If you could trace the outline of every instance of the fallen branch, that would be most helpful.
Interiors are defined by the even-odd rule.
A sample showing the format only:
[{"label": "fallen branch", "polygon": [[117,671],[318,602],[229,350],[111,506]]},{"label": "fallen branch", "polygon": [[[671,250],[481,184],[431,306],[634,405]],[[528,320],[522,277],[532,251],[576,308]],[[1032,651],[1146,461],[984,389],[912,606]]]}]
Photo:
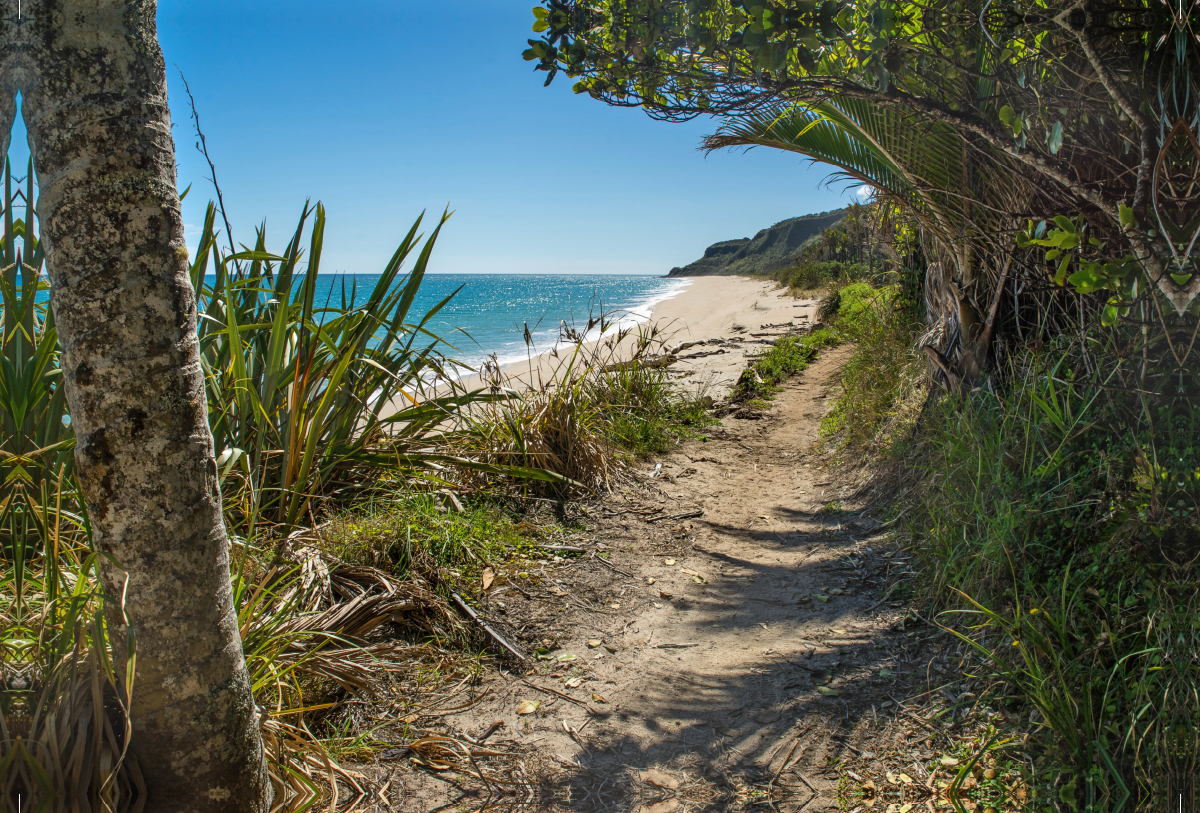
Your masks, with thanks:
[{"label": "fallen branch", "polygon": [[528,658],[509,642],[487,623],[456,593],[452,592],[451,597],[455,604],[491,638],[504,649],[521,661],[528,661]]},{"label": "fallen branch", "polygon": [[681,357],[681,360],[688,360],[702,358],[720,354],[726,354],[726,349],[716,349],[718,350],[706,352],[700,352]]},{"label": "fallen branch", "polygon": [[593,551],[590,558],[594,559],[614,571],[630,578],[636,578],[634,575],[615,566],[608,562]]},{"label": "fallen branch", "polygon": [[561,698],[578,705],[592,712],[592,709],[584,702],[565,694],[552,689],[536,685],[526,680],[522,679],[523,683],[532,688]]},{"label": "fallen branch", "polygon": [[618,372],[623,370],[639,368],[656,369],[668,366],[678,361],[678,357],[674,355],[665,355],[650,359],[637,359],[606,365],[603,369],[604,372]]},{"label": "fallen branch", "polygon": [[703,516],[704,511],[699,509],[669,516],[656,517],[646,520],[649,523],[667,520],[673,520],[684,519]]}]

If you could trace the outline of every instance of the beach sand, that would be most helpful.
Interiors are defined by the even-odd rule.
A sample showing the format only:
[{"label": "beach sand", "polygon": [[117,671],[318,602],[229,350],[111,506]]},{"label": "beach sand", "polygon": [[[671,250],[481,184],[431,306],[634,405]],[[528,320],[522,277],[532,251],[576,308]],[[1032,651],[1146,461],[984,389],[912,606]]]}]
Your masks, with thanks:
[{"label": "beach sand", "polygon": [[[761,351],[769,339],[790,329],[789,322],[795,326],[816,321],[816,300],[793,299],[769,280],[732,276],[687,277],[689,283],[677,295],[656,304],[648,320],[640,326],[642,333],[656,328],[669,346],[674,347],[686,342],[727,341],[726,345],[709,344],[687,348],[679,353],[679,360],[669,367],[673,375],[696,389],[707,389],[718,400],[746,367],[746,355]],[[506,386],[516,389],[552,379],[556,369],[570,362],[571,351],[559,351],[532,356],[529,360],[505,365],[501,371]],[[613,359],[627,358],[632,349],[636,332],[625,339],[613,353]],[[473,389],[481,385],[477,376],[470,376],[458,382],[461,387]],[[596,346],[592,343],[585,346],[585,352]]]},{"label": "beach sand", "polygon": [[[735,341],[740,347],[699,346],[687,349],[680,354],[680,360],[669,367],[673,373],[695,385],[712,387],[712,396],[719,399],[745,368],[747,352],[761,352],[764,340],[788,331],[791,327],[769,328],[769,325],[816,323],[817,300],[794,299],[773,282],[746,277],[692,277],[692,283],[677,297],[661,302],[652,312],[651,321],[662,330],[674,334],[673,343],[718,339]],[[725,353],[688,358],[694,354],[711,352],[725,348]]]}]

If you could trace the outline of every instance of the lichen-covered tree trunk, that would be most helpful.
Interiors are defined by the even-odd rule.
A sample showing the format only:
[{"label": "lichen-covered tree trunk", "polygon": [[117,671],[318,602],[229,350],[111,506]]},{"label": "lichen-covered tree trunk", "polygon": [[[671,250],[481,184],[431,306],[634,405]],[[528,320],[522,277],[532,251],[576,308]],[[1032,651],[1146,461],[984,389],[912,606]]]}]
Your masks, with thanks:
[{"label": "lichen-covered tree trunk", "polygon": [[24,0],[20,20],[7,8],[2,21],[5,143],[12,116],[11,95],[20,91],[40,186],[38,210],[62,352],[63,379],[77,441],[76,458],[97,546],[121,565],[102,564],[104,587],[109,599],[122,599],[136,635],[137,656],[132,707],[133,747],[149,786],[148,811],[262,811],[269,803],[270,787],[232,599],[227,536],[224,531],[197,339],[195,296],[189,281],[162,52],[157,44],[154,0]]}]

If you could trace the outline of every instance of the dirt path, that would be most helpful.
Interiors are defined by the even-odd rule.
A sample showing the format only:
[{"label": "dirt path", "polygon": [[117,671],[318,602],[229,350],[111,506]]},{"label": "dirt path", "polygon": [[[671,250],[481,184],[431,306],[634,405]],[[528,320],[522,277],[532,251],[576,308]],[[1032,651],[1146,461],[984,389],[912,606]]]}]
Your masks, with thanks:
[{"label": "dirt path", "polygon": [[[864,506],[838,506],[842,490],[813,451],[831,380],[849,351],[836,347],[791,381],[762,419],[728,418],[703,441],[689,441],[662,459],[659,475],[652,478],[653,460],[619,498],[591,511],[591,529],[576,542],[591,552],[584,558],[543,560],[492,591],[485,608],[497,624],[528,647],[548,649],[534,667],[517,665],[491,677],[485,699],[443,723],[474,738],[499,721],[505,722],[489,740],[542,760],[546,778],[539,799],[525,799],[526,809],[663,813],[676,810],[739,810],[770,798],[780,812],[837,807],[838,779],[931,755],[921,729],[898,714],[898,701],[924,688],[938,670],[917,661],[922,638],[903,626],[907,608],[885,600],[883,588],[909,570],[905,557]],[[395,810],[429,810],[437,807],[429,787],[397,781]],[[517,713],[523,700],[540,704],[533,713]],[[472,807],[461,796],[444,810]]]}]

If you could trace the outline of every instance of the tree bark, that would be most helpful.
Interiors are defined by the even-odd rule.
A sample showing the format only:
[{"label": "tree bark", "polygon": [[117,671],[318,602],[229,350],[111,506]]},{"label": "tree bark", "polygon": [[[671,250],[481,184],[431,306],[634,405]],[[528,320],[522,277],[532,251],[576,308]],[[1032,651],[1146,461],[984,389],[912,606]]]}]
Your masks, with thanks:
[{"label": "tree bark", "polygon": [[[156,37],[155,0],[24,0],[20,21],[7,9],[3,26],[5,97],[19,90],[40,183],[38,211],[62,353],[63,380],[77,441],[76,461],[98,548],[120,564],[101,563],[106,596],[123,604],[136,636],[137,658],[131,712],[132,746],[147,780],[150,812],[259,812],[269,807],[270,791],[256,712],[241,644],[229,576],[229,546],[224,527],[197,340],[195,296],[189,280],[163,59]],[[121,618],[114,617],[114,629],[125,632]]]}]

